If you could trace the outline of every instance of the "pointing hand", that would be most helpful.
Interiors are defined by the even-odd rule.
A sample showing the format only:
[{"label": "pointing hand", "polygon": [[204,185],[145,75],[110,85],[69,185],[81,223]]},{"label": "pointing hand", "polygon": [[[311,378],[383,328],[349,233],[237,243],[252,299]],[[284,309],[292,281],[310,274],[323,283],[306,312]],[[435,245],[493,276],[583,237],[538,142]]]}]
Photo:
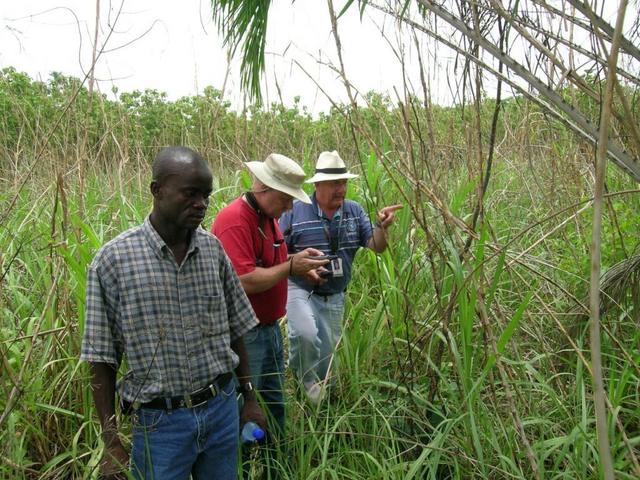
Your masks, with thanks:
[{"label": "pointing hand", "polygon": [[379,224],[383,229],[387,229],[395,220],[395,216],[394,212],[404,207],[402,204],[397,204],[382,208],[377,215]]}]

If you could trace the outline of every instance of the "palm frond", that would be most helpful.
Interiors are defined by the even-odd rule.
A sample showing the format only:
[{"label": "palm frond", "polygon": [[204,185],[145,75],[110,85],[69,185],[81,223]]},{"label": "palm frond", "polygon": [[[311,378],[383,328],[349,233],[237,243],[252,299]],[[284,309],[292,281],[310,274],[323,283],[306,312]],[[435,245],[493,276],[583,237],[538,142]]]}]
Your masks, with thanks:
[{"label": "palm frond", "polygon": [[212,0],[212,17],[224,39],[224,44],[229,47],[232,56],[234,56],[239,46],[242,46],[241,81],[242,88],[249,93],[250,97],[258,103],[262,100],[260,85],[260,80],[265,67],[265,48],[268,16],[271,0]]},{"label": "palm frond", "polygon": [[634,304],[639,301],[637,294],[640,288],[640,255],[635,255],[612,266],[601,278],[601,289],[603,293],[601,301],[601,310],[605,311],[615,305],[625,305],[630,300]]}]

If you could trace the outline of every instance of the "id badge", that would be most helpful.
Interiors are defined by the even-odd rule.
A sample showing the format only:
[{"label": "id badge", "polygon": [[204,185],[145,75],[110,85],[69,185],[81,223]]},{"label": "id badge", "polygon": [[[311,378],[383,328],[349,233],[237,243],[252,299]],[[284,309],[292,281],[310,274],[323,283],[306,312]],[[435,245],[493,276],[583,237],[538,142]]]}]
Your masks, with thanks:
[{"label": "id badge", "polygon": [[331,261],[331,266],[333,273],[333,277],[340,277],[344,276],[342,261],[342,258],[339,257]]}]

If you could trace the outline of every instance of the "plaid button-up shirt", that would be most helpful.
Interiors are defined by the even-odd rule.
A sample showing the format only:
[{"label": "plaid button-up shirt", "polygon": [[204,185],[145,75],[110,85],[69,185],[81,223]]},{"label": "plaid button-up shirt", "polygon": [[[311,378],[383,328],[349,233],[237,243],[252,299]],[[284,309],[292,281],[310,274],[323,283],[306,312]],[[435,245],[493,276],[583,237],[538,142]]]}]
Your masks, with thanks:
[{"label": "plaid button-up shirt", "polygon": [[89,362],[102,362],[119,366],[124,353],[130,370],[118,382],[118,391],[124,400],[145,402],[154,398],[180,395],[194,391],[210,383],[217,375],[232,371],[239,363],[229,344],[259,323],[236,274],[220,243],[214,236],[200,228],[194,230],[185,260],[179,267],[172,253],[147,218],[143,225],[128,230],[106,244],[99,250],[88,270],[85,319],[81,358]]}]

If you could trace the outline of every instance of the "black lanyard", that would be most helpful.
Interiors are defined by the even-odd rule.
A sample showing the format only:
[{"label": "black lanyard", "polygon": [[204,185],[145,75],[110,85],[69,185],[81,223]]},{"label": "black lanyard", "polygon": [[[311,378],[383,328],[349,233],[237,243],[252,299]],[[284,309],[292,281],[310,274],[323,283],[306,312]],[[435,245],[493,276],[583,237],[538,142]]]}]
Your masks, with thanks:
[{"label": "black lanyard", "polygon": [[343,207],[340,215],[340,219],[338,225],[337,236],[335,237],[331,236],[330,230],[327,226],[325,220],[323,216],[320,217],[323,226],[323,230],[328,243],[332,254],[336,255],[339,250],[340,242],[340,238],[342,222],[345,213]]},{"label": "black lanyard", "polygon": [[[257,214],[259,218],[258,221],[258,231],[262,239],[266,241],[267,237],[263,229],[265,217],[270,222],[273,235],[273,249],[272,266],[276,264],[278,248],[283,244],[285,238],[279,239],[276,238],[276,230],[274,224],[274,220],[265,216],[262,212],[253,192],[250,191],[245,193],[245,197],[249,205]],[[264,267],[262,257],[265,249],[261,248],[261,254],[256,259],[256,266]],[[264,241],[260,243],[264,246]]]}]

